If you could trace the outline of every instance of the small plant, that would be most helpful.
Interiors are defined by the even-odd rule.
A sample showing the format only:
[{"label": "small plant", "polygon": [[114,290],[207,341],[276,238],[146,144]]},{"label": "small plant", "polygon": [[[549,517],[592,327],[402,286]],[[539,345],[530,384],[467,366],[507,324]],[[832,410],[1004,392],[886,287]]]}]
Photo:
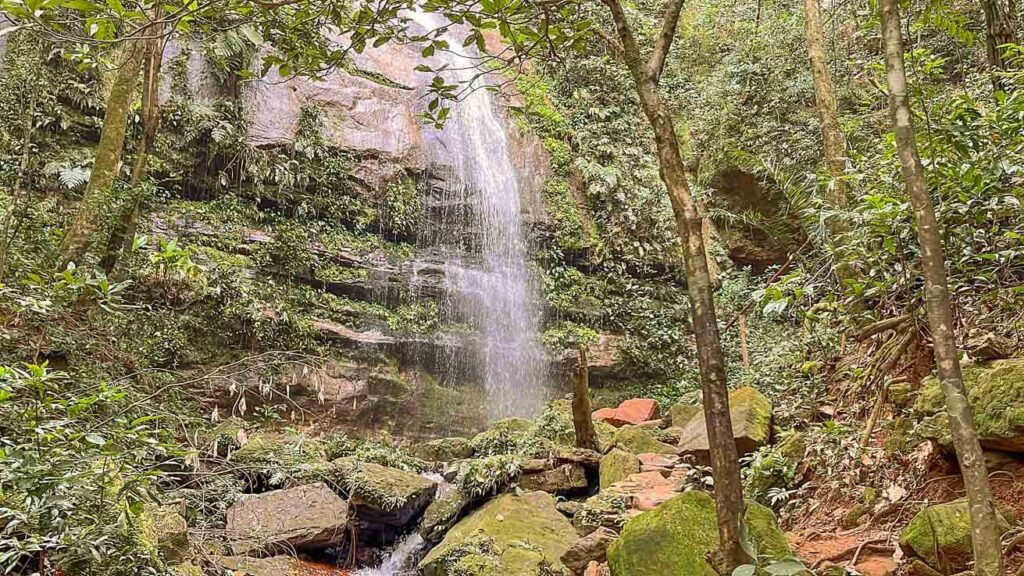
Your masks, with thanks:
[{"label": "small plant", "polygon": [[792,462],[774,446],[764,446],[755,452],[741,459],[741,464],[745,466],[742,472],[745,493],[747,497],[769,505],[774,506],[786,503],[791,495],[789,491],[795,479],[796,471],[796,465]]}]

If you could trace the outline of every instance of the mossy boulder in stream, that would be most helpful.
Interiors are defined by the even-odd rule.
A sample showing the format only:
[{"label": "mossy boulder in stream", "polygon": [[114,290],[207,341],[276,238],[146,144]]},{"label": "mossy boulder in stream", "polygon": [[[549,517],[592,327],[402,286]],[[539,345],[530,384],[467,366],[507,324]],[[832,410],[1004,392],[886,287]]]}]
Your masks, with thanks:
[{"label": "mossy boulder in stream", "polygon": [[[718,576],[706,560],[708,553],[716,549],[719,543],[716,516],[716,507],[713,498],[704,492],[691,491],[672,498],[654,509],[630,520],[624,525],[619,538],[608,549],[608,561],[613,576],[658,576],[675,575],[698,576]],[[768,508],[748,501],[746,514],[747,526],[761,556],[774,560],[792,556],[784,534],[776,525],[774,515]]]},{"label": "mossy boulder in stream", "polygon": [[[966,498],[928,507],[918,513],[901,533],[899,543],[902,550],[909,558],[919,558],[931,567],[946,573],[955,573],[966,569],[973,560],[972,538],[970,528],[969,509]],[[999,515],[1000,529],[1001,533],[1009,529],[1009,524]]]},{"label": "mossy boulder in stream", "polygon": [[333,460],[330,467],[333,480],[350,494],[349,502],[354,506],[356,519],[366,524],[402,527],[421,514],[433,499],[438,486],[435,482],[423,476],[398,469],[367,462],[362,462],[350,457]]},{"label": "mossy boulder in stream", "polygon": [[[973,366],[968,366],[963,369],[964,382],[968,390],[968,397],[974,412],[974,419],[980,442],[985,448],[1015,452],[1024,452],[1024,357],[983,363]],[[938,380],[932,376],[923,382],[915,404],[915,411],[926,418],[921,430],[925,437],[932,438],[945,445],[950,445],[948,416],[945,412],[945,399]]]},{"label": "mossy boulder in stream", "polygon": [[440,544],[423,559],[419,566],[421,576],[537,576],[560,573],[564,568],[559,559],[578,538],[576,531],[565,517],[556,509],[554,497],[546,493],[537,491],[520,495],[508,494],[497,497],[455,525]]}]

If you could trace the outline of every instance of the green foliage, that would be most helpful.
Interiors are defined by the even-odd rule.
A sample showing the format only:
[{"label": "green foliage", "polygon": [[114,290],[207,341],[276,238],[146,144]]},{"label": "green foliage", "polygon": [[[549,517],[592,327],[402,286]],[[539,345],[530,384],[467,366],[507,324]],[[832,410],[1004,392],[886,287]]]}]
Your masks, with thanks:
[{"label": "green foliage", "polygon": [[796,473],[796,462],[780,451],[777,446],[765,446],[740,460],[743,467],[742,475],[745,496],[768,506],[775,507],[785,504],[789,496],[788,490],[793,486]]},{"label": "green foliage", "polygon": [[7,572],[34,569],[39,554],[44,554],[63,569],[80,574],[158,574],[161,561],[139,540],[138,523],[143,503],[152,499],[152,491],[165,476],[160,467],[174,463],[179,454],[162,423],[165,412],[140,390],[111,383],[82,383],[68,378],[66,374],[35,365],[0,367],[0,522],[6,526],[0,540],[0,565]]},{"label": "green foliage", "polygon": [[473,498],[479,498],[496,494],[511,484],[520,475],[520,457],[508,454],[500,454],[459,462],[456,471],[456,483],[462,492]]}]

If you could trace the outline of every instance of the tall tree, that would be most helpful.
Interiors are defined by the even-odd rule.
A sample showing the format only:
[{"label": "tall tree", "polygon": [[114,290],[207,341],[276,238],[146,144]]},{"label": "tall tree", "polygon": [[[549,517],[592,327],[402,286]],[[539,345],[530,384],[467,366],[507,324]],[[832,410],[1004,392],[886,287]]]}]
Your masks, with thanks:
[{"label": "tall tree", "polygon": [[996,90],[1006,90],[1007,86],[999,73],[1005,70],[1004,53],[1003,45],[1017,43],[1016,28],[1014,20],[1016,11],[1013,0],[981,0],[986,22],[986,52],[992,78],[993,85]]},{"label": "tall tree", "polygon": [[[108,274],[112,272],[120,256],[130,248],[136,232],[142,195],[141,187],[148,169],[148,162],[160,123],[160,108],[159,97],[160,73],[163,56],[164,41],[160,33],[140,41],[145,45],[141,113],[143,130],[138,147],[129,185],[128,197],[122,202],[120,215],[109,238],[101,265]],[[157,8],[154,15],[154,21],[159,21],[160,12]],[[159,24],[156,31],[160,31]]]},{"label": "tall tree", "polygon": [[829,70],[821,17],[820,0],[805,0],[806,14],[805,22],[807,47],[811,68],[817,113],[821,131],[827,168],[833,179],[830,189],[829,199],[835,207],[844,208],[848,205],[844,179],[847,161],[846,148],[846,138],[839,125],[837,107],[833,83]]},{"label": "tall tree", "polygon": [[715,489],[720,545],[718,562],[727,572],[752,560],[743,547],[741,526],[745,509],[740,478],[737,451],[732,431],[725,366],[713,298],[713,289],[704,242],[702,219],[690,190],[672,116],[659,95],[658,85],[678,26],[683,0],[668,0],[654,46],[647,60],[642,57],[640,48],[619,0],[602,0],[610,11],[625,60],[644,113],[653,129],[659,161],[660,175],[667,188],[683,250],[699,364]]},{"label": "tall tree", "polygon": [[890,110],[901,167],[916,219],[925,287],[925,298],[928,320],[931,331],[938,378],[945,396],[952,436],[967,493],[975,561],[974,576],[997,576],[1002,575],[1000,537],[987,472],[962,377],[955,339],[941,235],[933,203],[927,187],[925,172],[915,141],[904,59],[904,48],[900,24],[899,0],[881,0],[880,5]]},{"label": "tall tree", "polygon": [[128,116],[134,97],[146,50],[144,41],[136,41],[124,45],[120,62],[115,72],[114,80],[107,98],[103,124],[91,174],[85,190],[81,205],[75,214],[72,224],[66,232],[59,250],[58,269],[65,269],[70,262],[80,262],[90,248],[102,226],[107,213],[111,206],[110,192],[120,170],[122,152],[126,135]]}]

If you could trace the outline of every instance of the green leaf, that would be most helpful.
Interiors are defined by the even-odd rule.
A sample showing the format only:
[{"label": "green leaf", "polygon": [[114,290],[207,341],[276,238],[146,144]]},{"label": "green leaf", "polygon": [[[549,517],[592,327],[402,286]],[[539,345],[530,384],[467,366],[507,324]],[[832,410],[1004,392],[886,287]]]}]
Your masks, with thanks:
[{"label": "green leaf", "polygon": [[736,567],[732,573],[732,576],[753,576],[756,571],[756,567],[750,564],[746,564]]},{"label": "green leaf", "polygon": [[85,435],[84,439],[90,443],[98,446],[102,446],[106,444],[106,440],[102,435],[95,433],[91,433]]}]

